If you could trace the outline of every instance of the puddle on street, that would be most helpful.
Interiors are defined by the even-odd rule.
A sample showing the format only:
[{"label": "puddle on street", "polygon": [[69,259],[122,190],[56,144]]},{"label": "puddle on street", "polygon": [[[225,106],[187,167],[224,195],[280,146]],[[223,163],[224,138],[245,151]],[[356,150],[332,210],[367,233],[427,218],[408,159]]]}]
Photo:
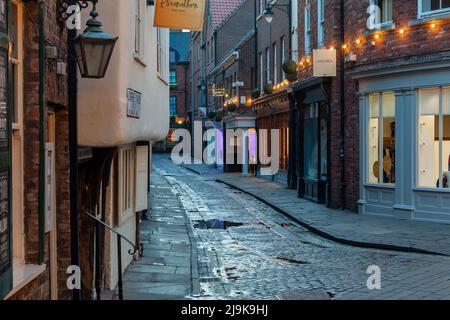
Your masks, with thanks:
[{"label": "puddle on street", "polygon": [[243,223],[240,223],[229,221],[218,219],[212,219],[207,221],[201,220],[195,220],[194,223],[193,227],[199,229],[215,229],[224,230],[231,227],[238,227],[243,225]]}]

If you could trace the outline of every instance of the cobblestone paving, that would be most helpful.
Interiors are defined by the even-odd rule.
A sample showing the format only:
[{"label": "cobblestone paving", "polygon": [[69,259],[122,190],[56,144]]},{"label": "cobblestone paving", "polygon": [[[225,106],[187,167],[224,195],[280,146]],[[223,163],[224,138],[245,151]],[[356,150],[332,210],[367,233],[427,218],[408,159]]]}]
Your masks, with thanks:
[{"label": "cobblestone paving", "polygon": [[[198,256],[190,256],[198,268],[198,279],[200,283],[200,291],[196,294],[186,295],[186,298],[201,299],[275,299],[281,296],[285,297],[284,292],[298,292],[315,289],[328,292],[333,299],[450,299],[450,258],[446,257],[357,248],[338,244],[318,237],[250,196],[226,186],[205,175],[197,175],[181,167],[173,165],[166,156],[155,155],[154,166],[154,174],[165,179],[172,193],[178,197],[187,220],[187,227],[191,230]],[[372,265],[378,266],[381,271],[381,290],[368,290],[367,285],[368,277],[367,268]],[[231,222],[237,224],[224,229],[197,228],[203,225],[202,221],[208,221],[214,219]],[[153,207],[151,214],[158,213],[158,208]],[[157,193],[163,190],[152,190]]]}]

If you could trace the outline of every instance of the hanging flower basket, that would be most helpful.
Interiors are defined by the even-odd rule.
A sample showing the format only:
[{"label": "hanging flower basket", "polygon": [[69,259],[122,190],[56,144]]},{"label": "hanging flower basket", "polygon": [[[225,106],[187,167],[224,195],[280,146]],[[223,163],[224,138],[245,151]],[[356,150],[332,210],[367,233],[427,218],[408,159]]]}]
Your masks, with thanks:
[{"label": "hanging flower basket", "polygon": [[287,74],[296,74],[297,72],[297,64],[293,60],[289,60],[285,62],[282,67],[284,72]]},{"label": "hanging flower basket", "polygon": [[286,74],[286,79],[291,83],[297,81],[297,73],[293,74]]},{"label": "hanging flower basket", "polygon": [[228,104],[227,110],[230,112],[234,112],[238,109],[237,108],[236,104],[230,104],[229,106]]},{"label": "hanging flower basket", "polygon": [[266,84],[264,87],[264,92],[267,94],[272,94],[274,90],[274,86],[273,85],[269,83],[270,84]]},{"label": "hanging flower basket", "polygon": [[259,90],[254,90],[252,93],[252,99],[256,99],[260,97],[261,95],[261,91]]},{"label": "hanging flower basket", "polygon": [[218,122],[222,121],[223,118],[222,113],[223,112],[219,112],[219,111],[215,113],[215,120]]},{"label": "hanging flower basket", "polygon": [[215,112],[211,111],[209,113],[208,111],[207,118],[211,120],[215,118],[216,114]]}]

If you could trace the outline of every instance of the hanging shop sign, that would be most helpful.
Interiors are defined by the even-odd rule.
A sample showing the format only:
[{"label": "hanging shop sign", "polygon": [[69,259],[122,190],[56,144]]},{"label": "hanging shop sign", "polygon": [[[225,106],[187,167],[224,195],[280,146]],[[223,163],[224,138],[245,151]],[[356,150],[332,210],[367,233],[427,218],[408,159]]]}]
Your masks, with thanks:
[{"label": "hanging shop sign", "polygon": [[313,53],[313,67],[314,77],[336,77],[336,68],[337,62],[336,53],[336,49],[316,49]]},{"label": "hanging shop sign", "polygon": [[174,29],[181,29],[197,31],[201,31],[203,27],[204,12],[205,6],[205,0],[155,0],[155,11],[154,26],[158,27]]},{"label": "hanging shop sign", "polygon": [[127,113],[128,117],[139,118],[141,117],[141,93],[131,89],[127,89]]}]

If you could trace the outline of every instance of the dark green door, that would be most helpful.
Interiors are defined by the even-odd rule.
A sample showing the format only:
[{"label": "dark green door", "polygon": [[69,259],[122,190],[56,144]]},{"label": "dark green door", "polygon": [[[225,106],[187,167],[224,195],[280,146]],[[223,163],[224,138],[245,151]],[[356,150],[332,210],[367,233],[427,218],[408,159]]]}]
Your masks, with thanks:
[{"label": "dark green door", "polygon": [[10,99],[9,80],[8,82],[10,72],[8,50],[9,46],[8,27],[8,14],[10,6],[10,0],[0,0],[0,299],[4,297],[12,288],[12,243],[11,236],[12,232],[11,201],[11,124],[11,105],[12,99]]}]

